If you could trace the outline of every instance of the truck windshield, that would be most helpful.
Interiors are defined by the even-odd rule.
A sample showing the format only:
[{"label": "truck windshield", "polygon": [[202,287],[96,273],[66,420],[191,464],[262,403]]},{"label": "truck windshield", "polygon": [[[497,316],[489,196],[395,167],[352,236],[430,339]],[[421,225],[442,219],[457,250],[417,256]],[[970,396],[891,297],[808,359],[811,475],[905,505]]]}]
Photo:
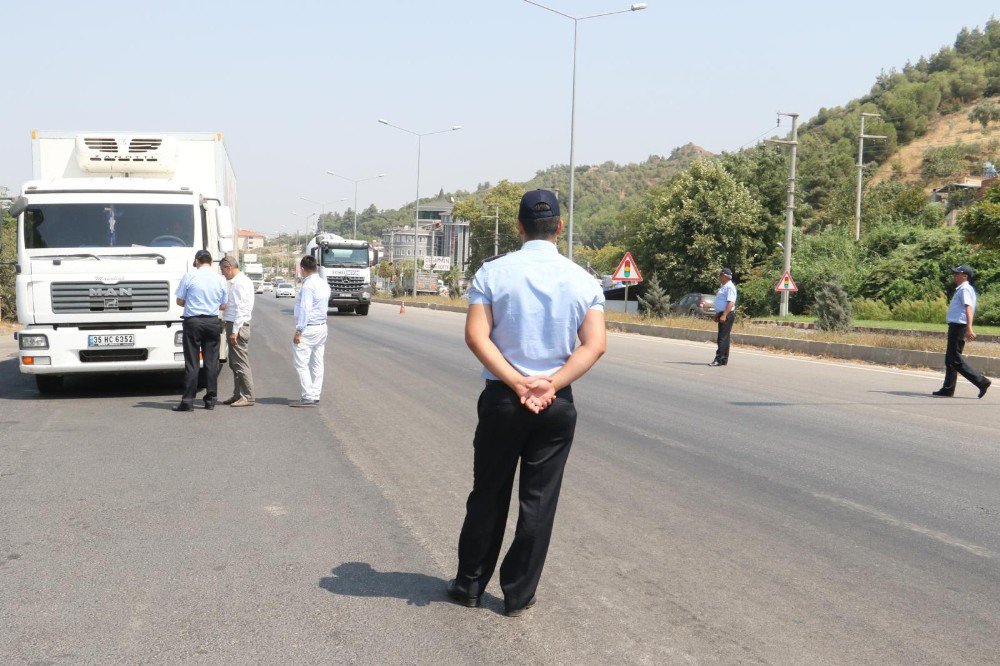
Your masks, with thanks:
[{"label": "truck windshield", "polygon": [[118,247],[193,247],[195,222],[192,206],[180,204],[108,204],[71,203],[67,204],[43,204],[30,206],[25,212],[24,239],[26,249]]},{"label": "truck windshield", "polygon": [[322,260],[321,262],[324,267],[357,266],[365,267],[369,266],[369,250],[365,247],[359,247],[357,248],[324,248],[322,254]]}]

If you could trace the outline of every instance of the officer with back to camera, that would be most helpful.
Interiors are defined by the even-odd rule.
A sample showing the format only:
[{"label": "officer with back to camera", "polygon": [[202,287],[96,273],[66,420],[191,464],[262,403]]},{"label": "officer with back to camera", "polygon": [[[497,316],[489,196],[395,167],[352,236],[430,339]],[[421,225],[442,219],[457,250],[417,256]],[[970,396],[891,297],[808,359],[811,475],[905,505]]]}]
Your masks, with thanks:
[{"label": "officer with back to camera", "polygon": [[212,410],[216,404],[222,322],[219,318],[219,313],[225,310],[228,293],[225,279],[212,269],[213,259],[207,249],[196,252],[194,264],[197,270],[184,274],[176,292],[176,303],[184,309],[182,314],[183,348],[185,363],[184,391],[180,404],[172,409],[179,412],[191,411],[198,391],[199,359],[204,366],[206,378],[205,409]]}]

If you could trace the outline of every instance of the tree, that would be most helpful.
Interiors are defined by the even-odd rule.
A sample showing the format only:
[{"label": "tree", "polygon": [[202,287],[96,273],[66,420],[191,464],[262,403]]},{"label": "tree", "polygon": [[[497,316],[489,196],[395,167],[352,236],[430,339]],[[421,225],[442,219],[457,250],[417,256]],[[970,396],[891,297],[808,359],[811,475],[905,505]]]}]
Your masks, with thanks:
[{"label": "tree", "polygon": [[[0,319],[7,321],[13,321],[16,317],[14,280],[15,272],[13,266],[0,264]],[[0,256],[0,262],[14,262],[16,255],[16,220],[4,209],[0,215]]]},{"label": "tree", "polygon": [[744,185],[740,184],[718,162],[698,161],[688,170],[667,186],[655,189],[629,214],[629,227],[635,229],[633,245],[637,261],[664,277],[671,286],[683,291],[701,291],[713,288],[720,269],[726,265],[738,273],[748,271],[767,251],[763,241],[766,225],[763,210]]},{"label": "tree", "polygon": [[376,268],[376,273],[379,278],[390,280],[396,278],[396,269],[394,265],[387,260],[383,259],[379,263]]},{"label": "tree", "polygon": [[[501,254],[517,250],[521,244],[516,221],[519,204],[524,191],[521,187],[504,179],[485,194],[481,201],[473,197],[465,197],[456,203],[452,212],[453,218],[469,221],[470,232],[470,248],[469,269],[470,275],[475,273],[486,259],[494,255],[494,231],[499,226],[499,235],[498,250]],[[497,214],[499,210],[499,225],[497,225]]]},{"label": "tree", "polygon": [[462,270],[455,264],[444,276],[444,281],[448,289],[449,296],[452,300],[456,300],[460,298],[462,294],[461,284],[462,278]]},{"label": "tree", "polygon": [[988,248],[1000,248],[1000,181],[988,187],[982,198],[972,205],[968,207],[960,219],[960,225],[967,240],[972,243],[981,245]]},{"label": "tree", "polygon": [[599,248],[577,247],[574,252],[574,261],[585,267],[589,265],[592,270],[601,275],[611,274],[624,256],[625,248],[615,244],[608,244]]},{"label": "tree", "polygon": [[646,287],[644,296],[639,297],[638,301],[643,308],[648,317],[666,317],[669,311],[670,300],[668,295],[661,285],[657,276],[653,275]]},{"label": "tree", "polygon": [[846,292],[841,284],[835,280],[825,284],[816,296],[816,303],[815,312],[817,316],[817,328],[822,331],[828,331],[847,332],[852,326],[852,313],[851,304]]},{"label": "tree", "polygon": [[979,122],[985,131],[991,122],[1000,122],[1000,107],[995,102],[989,101],[983,101],[974,106],[968,115],[969,122]]}]

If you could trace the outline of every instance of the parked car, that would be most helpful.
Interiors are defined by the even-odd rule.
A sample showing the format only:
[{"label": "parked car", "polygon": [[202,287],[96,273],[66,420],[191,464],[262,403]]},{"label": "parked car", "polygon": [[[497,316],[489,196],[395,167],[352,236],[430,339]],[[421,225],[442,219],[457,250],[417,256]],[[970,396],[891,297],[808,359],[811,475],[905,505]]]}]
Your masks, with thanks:
[{"label": "parked car", "polygon": [[270,282],[264,282],[263,285],[263,292],[265,293],[269,292],[273,292],[276,290],[275,289],[274,285]]},{"label": "parked car", "polygon": [[668,309],[671,314],[688,316],[709,317],[713,317],[715,313],[714,302],[715,294],[693,293],[688,293],[676,302],[671,304]]},{"label": "parked car", "polygon": [[295,298],[295,287],[290,283],[280,283],[275,291],[275,298],[288,297]]}]

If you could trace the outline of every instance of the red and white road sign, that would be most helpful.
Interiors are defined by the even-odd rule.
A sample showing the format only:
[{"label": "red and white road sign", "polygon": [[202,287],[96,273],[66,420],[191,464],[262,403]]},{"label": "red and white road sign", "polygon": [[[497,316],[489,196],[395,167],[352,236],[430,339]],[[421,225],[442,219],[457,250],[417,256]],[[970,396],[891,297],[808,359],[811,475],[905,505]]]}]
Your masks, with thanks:
[{"label": "red and white road sign", "polygon": [[640,283],[643,279],[630,253],[626,251],[626,254],[615,271],[612,277],[612,281],[623,282],[631,282]]},{"label": "red and white road sign", "polygon": [[775,292],[797,292],[798,289],[787,270],[778,282],[775,288]]}]

